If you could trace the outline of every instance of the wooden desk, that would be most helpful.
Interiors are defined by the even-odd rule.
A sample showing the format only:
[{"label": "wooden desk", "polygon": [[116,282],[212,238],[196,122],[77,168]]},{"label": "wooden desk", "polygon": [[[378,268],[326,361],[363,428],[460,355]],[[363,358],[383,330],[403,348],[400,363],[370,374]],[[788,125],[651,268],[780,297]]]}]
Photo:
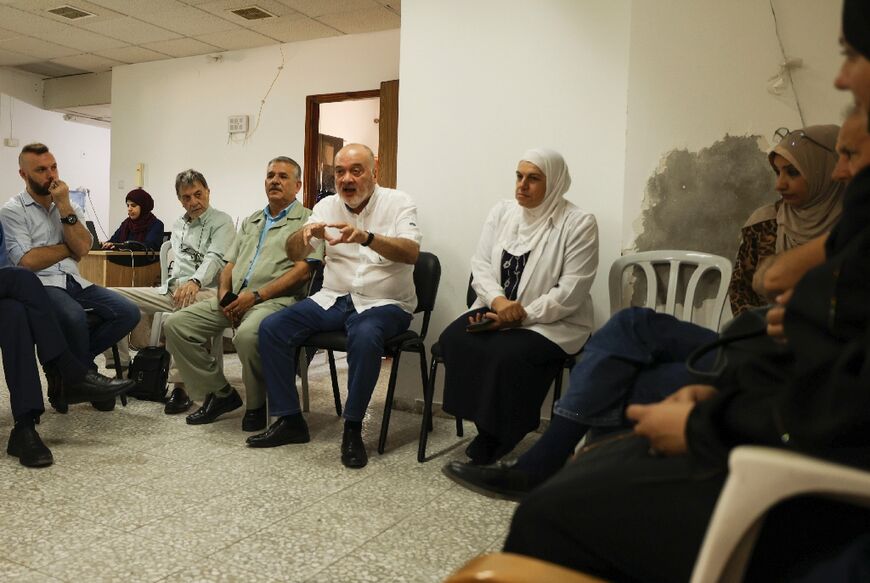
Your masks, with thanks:
[{"label": "wooden desk", "polygon": [[160,265],[159,261],[147,265],[132,267],[111,262],[109,258],[116,257],[131,259],[135,262],[139,258],[153,258],[156,254],[147,252],[136,252],[98,250],[92,251],[82,259],[78,266],[82,276],[93,283],[106,287],[149,287],[160,284]]}]

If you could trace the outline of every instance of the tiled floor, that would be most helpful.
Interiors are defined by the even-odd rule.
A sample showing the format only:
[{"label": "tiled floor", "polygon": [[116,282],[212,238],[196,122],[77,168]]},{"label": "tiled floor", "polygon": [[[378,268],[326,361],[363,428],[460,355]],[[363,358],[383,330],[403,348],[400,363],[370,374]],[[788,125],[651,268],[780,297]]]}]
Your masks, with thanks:
[{"label": "tiled floor", "polygon": [[[386,454],[376,454],[387,368],[363,429],[370,456],[369,466],[361,470],[345,470],[338,460],[342,423],[335,415],[326,367],[319,355],[310,368],[311,390],[310,443],[265,450],[246,449],[240,427],[241,409],[212,425],[191,428],[182,416],[164,416],[160,405],[131,399],[128,406],[109,413],[95,411],[88,405],[74,405],[67,416],[48,410],[38,430],[55,455],[55,465],[45,469],[26,469],[10,456],[0,462],[0,581],[150,581],[437,582],[474,556],[501,547],[515,504],[485,498],[458,487],[439,472],[443,463],[461,458],[469,435],[458,441],[451,419],[436,419],[429,450],[443,454],[422,465],[415,460],[420,416],[396,410],[392,416]],[[0,433],[5,441],[12,423],[5,383],[0,378]],[[226,355],[227,376],[235,386],[242,387],[237,357]]]}]

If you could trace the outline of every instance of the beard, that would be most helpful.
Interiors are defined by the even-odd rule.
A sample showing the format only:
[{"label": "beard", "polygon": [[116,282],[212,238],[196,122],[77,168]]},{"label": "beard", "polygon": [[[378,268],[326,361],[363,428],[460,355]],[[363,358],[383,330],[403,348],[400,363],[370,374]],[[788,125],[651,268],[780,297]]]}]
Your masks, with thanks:
[{"label": "beard", "polygon": [[51,183],[45,186],[40,184],[31,178],[31,176],[27,175],[27,180],[28,186],[32,193],[42,196],[48,196],[51,194],[49,188]]}]

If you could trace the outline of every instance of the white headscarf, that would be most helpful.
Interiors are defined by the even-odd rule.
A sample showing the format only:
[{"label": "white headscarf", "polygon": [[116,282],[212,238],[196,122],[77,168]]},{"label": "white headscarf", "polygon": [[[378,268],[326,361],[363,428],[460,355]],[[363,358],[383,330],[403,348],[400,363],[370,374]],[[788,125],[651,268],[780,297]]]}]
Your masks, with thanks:
[{"label": "white headscarf", "polygon": [[524,153],[520,161],[528,161],[538,167],[546,177],[546,193],[543,201],[536,208],[525,208],[518,204],[508,218],[508,223],[503,233],[502,247],[511,254],[517,256],[523,255],[537,246],[548,229],[552,218],[558,215],[567,203],[563,197],[571,185],[571,180],[567,166],[562,156],[556,151],[537,147]]}]

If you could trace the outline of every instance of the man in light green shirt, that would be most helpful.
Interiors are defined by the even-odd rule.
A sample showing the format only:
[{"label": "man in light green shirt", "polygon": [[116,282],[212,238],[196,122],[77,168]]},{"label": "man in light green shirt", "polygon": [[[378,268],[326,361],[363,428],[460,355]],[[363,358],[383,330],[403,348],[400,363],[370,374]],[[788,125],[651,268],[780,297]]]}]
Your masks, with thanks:
[{"label": "man in light green shirt", "polygon": [[[205,177],[197,170],[189,169],[178,173],[175,182],[176,195],[185,212],[173,225],[171,238],[172,254],[172,268],[166,284],[153,288],[112,288],[117,292],[133,301],[140,308],[142,319],[131,335],[135,346],[142,347],[148,345],[152,324],[153,314],[160,312],[173,312],[196,302],[212,298],[216,295],[218,277],[226,262],[226,254],[235,236],[233,221],[229,215],[210,206],[210,192]],[[176,414],[187,410],[193,405],[184,389],[182,378],[175,366],[170,366],[169,380],[175,387],[164,409],[165,414]],[[127,337],[118,343],[122,364],[127,365],[130,361]],[[109,350],[106,354],[108,360],[112,355]]]},{"label": "man in light green shirt", "polygon": [[292,304],[305,293],[312,268],[309,263],[322,260],[322,247],[315,250],[303,261],[292,262],[287,256],[284,245],[289,236],[303,226],[311,212],[295,199],[301,185],[301,167],[290,158],[278,157],[268,163],[265,182],[268,205],[245,219],[226,257],[227,263],[220,275],[217,297],[180,310],[169,317],[165,325],[167,348],[174,357],[191,397],[204,399],[202,407],[187,417],[187,424],[203,424],[213,422],[221,415],[242,406],[240,394],[228,382],[216,360],[207,350],[211,339],[228,327],[235,328],[234,342],[242,367],[242,376],[246,391],[247,408],[242,425],[244,431],[256,431],[266,428],[266,397],[257,337],[260,322],[267,316]]}]

